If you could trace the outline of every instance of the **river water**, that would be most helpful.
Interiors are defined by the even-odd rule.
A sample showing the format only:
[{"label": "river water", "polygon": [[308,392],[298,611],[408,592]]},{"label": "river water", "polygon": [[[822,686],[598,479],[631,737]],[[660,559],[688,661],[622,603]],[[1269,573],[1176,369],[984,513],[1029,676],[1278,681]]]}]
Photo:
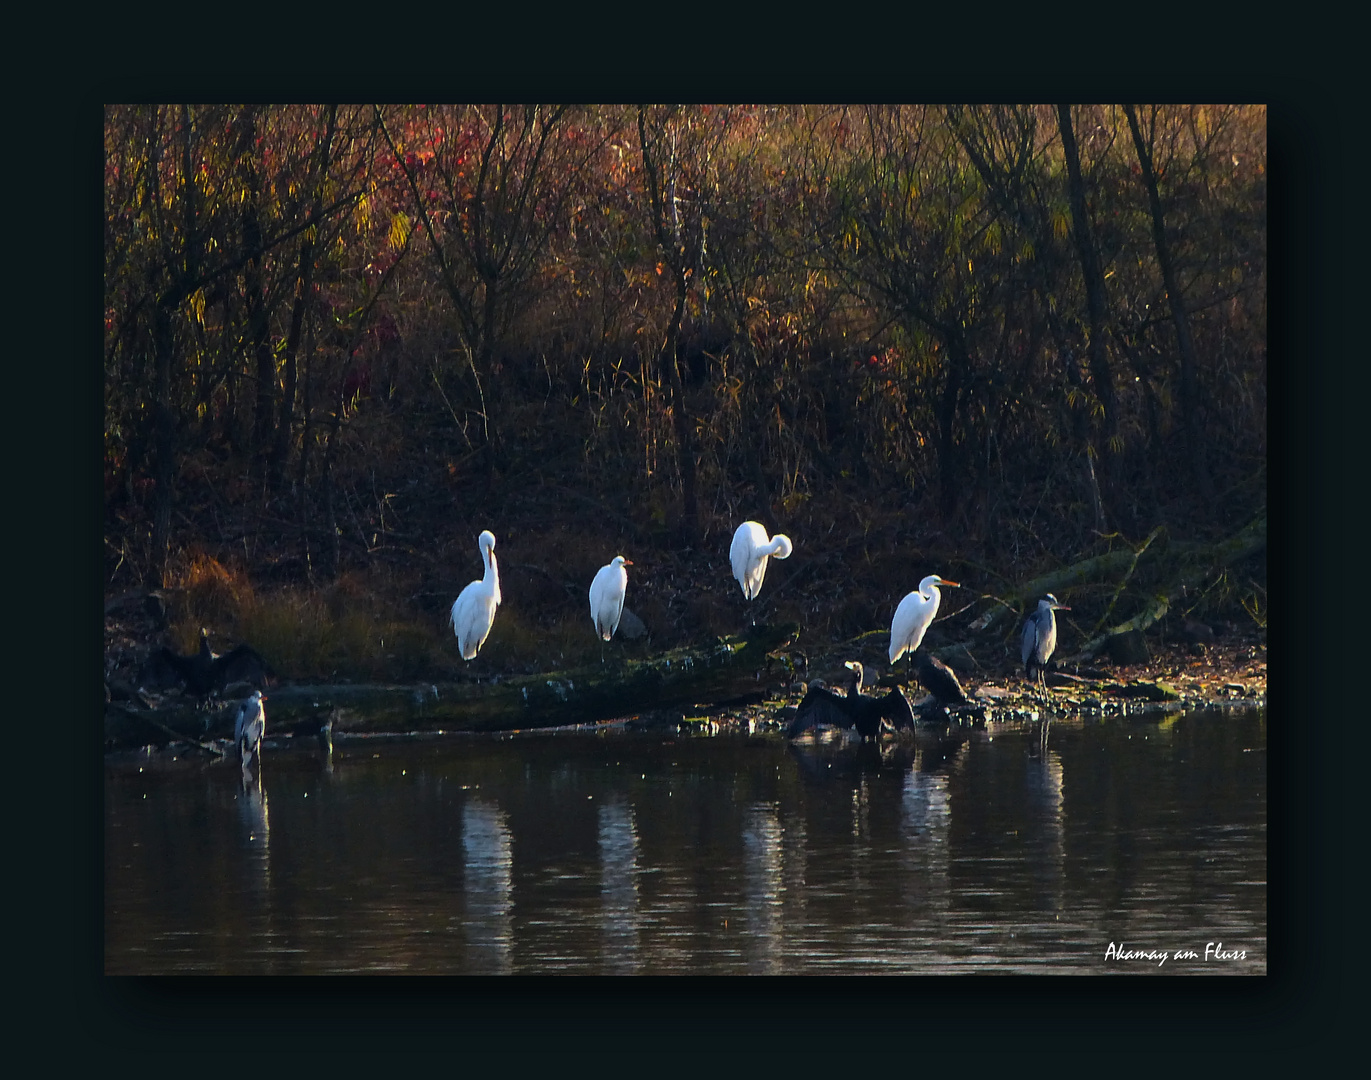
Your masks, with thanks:
[{"label": "river water", "polygon": [[1267,962],[1267,779],[1265,710],[1226,709],[1051,723],[1005,725],[878,747],[831,743],[790,747],[777,736],[605,730],[504,737],[340,741],[265,748],[256,771],[199,756],[125,755],[105,763],[104,946],[108,974],[482,973],[944,973],[961,972],[1262,974]]}]

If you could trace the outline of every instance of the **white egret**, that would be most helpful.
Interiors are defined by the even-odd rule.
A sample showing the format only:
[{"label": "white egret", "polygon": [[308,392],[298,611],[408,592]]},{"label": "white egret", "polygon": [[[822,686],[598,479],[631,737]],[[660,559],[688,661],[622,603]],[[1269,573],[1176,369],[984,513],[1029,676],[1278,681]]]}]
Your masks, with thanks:
[{"label": "white egret", "polygon": [[597,634],[605,641],[610,641],[618,627],[623,609],[627,582],[627,574],[623,567],[633,565],[632,561],[620,554],[597,572],[589,591],[590,610]]},{"label": "white egret", "polygon": [[240,707],[236,716],[234,739],[242,761],[246,762],[249,757],[255,757],[259,752],[265,728],[264,695],[259,691],[255,691]]},{"label": "white egret", "polygon": [[1021,654],[1026,677],[1033,678],[1045,687],[1046,683],[1046,667],[1056,647],[1057,631],[1054,610],[1070,610],[1069,606],[1059,603],[1053,594],[1048,593],[1039,603],[1035,611],[1030,614],[1023,627]]},{"label": "white egret", "polygon": [[930,624],[936,615],[940,602],[939,586],[959,587],[959,583],[943,579],[937,575],[929,575],[921,581],[918,590],[910,593],[901,600],[892,619],[889,652],[889,660],[893,664],[907,652],[912,653],[918,649]]},{"label": "white egret", "polygon": [[480,533],[479,546],[484,566],[483,579],[468,583],[451,608],[450,621],[457,638],[462,659],[469,661],[475,658],[491,630],[497,608],[501,601],[498,571],[494,550],[496,538],[489,530]]},{"label": "white egret", "polygon": [[754,521],[745,521],[735,532],[730,549],[730,559],[735,579],[739,582],[746,600],[751,601],[757,596],[762,585],[769,557],[784,559],[791,555],[793,548],[791,540],[782,533],[769,540],[764,526]]}]

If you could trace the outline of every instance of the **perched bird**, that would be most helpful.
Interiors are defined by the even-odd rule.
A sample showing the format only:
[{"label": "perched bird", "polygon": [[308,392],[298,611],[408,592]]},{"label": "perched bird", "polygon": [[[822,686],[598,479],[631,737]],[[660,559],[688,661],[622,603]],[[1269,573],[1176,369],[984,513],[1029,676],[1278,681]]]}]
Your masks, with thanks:
[{"label": "perched bird", "polygon": [[462,658],[469,661],[475,658],[491,630],[497,608],[501,601],[498,571],[494,550],[496,539],[489,530],[480,533],[479,546],[484,566],[484,578],[468,583],[451,608],[450,621],[457,638]]},{"label": "perched bird", "polygon": [[597,572],[589,591],[590,610],[597,634],[605,641],[610,641],[618,627],[623,609],[627,582],[627,574],[624,568],[634,563],[620,554]]},{"label": "perched bird", "polygon": [[235,721],[234,739],[242,761],[246,762],[249,757],[254,757],[259,753],[261,741],[265,730],[265,714],[262,702],[266,700],[260,691],[255,691],[239,708]]},{"label": "perched bird", "polygon": [[242,643],[225,655],[215,655],[210,647],[207,628],[200,629],[200,644],[198,653],[191,656],[181,656],[164,647],[154,652],[140,673],[140,683],[179,684],[202,701],[212,694],[224,692],[225,687],[235,682],[247,682],[261,687],[272,672],[262,657],[248,645]]},{"label": "perched bird", "polygon": [[929,626],[936,615],[940,602],[939,586],[960,587],[958,582],[943,579],[937,575],[929,575],[922,580],[917,591],[911,592],[902,599],[896,610],[892,620],[889,650],[889,660],[893,664],[907,652],[912,653],[917,651]]},{"label": "perched bird", "polygon": [[730,560],[734,576],[741,586],[744,597],[749,601],[755,599],[762,585],[769,557],[784,559],[791,555],[793,548],[791,540],[782,533],[768,540],[765,528],[755,521],[748,521],[737,527],[730,548]]},{"label": "perched bird", "polygon": [[956,675],[951,668],[926,651],[916,650],[913,657],[914,669],[920,683],[941,704],[955,704],[960,705],[971,704]]},{"label": "perched bird", "polygon": [[1030,614],[1023,627],[1021,654],[1026,676],[1045,686],[1046,682],[1046,667],[1056,648],[1057,632],[1054,610],[1070,610],[1069,606],[1059,603],[1053,594],[1048,593],[1039,603],[1035,611]]},{"label": "perched bird", "polygon": [[847,696],[841,696],[825,687],[812,685],[797,709],[795,717],[785,732],[788,738],[795,738],[806,730],[820,725],[855,728],[863,738],[877,735],[884,720],[897,729],[914,727],[914,718],[910,704],[897,686],[880,698],[860,692],[865,671],[859,662],[849,661],[844,664],[851,674]]}]

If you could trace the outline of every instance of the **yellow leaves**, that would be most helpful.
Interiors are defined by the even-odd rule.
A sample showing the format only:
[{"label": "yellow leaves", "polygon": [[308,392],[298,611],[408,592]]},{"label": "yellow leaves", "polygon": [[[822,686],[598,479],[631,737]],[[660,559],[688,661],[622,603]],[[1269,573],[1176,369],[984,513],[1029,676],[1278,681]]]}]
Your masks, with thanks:
[{"label": "yellow leaves", "polygon": [[1054,236],[1059,239],[1065,239],[1069,236],[1070,225],[1066,214],[1059,210],[1053,212],[1051,219],[1051,223]]},{"label": "yellow leaves", "polygon": [[374,185],[358,197],[354,211],[354,221],[359,232],[364,232],[368,230],[371,224],[375,186]]},{"label": "yellow leaves", "polygon": [[392,219],[389,234],[389,242],[393,250],[401,250],[409,240],[412,228],[412,223],[409,217],[402,211],[397,211]]},{"label": "yellow leaves", "polygon": [[204,325],[205,293],[202,287],[194,293],[190,298],[191,308],[196,320],[203,329]]}]

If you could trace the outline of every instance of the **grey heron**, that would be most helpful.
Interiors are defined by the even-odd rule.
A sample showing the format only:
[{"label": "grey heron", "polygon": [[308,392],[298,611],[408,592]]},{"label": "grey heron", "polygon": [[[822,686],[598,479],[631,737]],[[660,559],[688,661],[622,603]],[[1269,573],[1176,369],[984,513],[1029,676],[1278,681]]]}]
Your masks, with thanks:
[{"label": "grey heron", "polygon": [[1030,614],[1024,625],[1022,635],[1021,655],[1026,677],[1035,679],[1041,685],[1046,686],[1046,667],[1055,651],[1057,639],[1055,610],[1070,610],[1069,606],[1060,603],[1053,594],[1049,593],[1038,602],[1036,610]]},{"label": "grey heron", "polygon": [[234,738],[241,760],[245,763],[251,757],[256,757],[260,752],[261,742],[265,728],[264,696],[261,691],[255,691],[240,707],[236,716]]}]

